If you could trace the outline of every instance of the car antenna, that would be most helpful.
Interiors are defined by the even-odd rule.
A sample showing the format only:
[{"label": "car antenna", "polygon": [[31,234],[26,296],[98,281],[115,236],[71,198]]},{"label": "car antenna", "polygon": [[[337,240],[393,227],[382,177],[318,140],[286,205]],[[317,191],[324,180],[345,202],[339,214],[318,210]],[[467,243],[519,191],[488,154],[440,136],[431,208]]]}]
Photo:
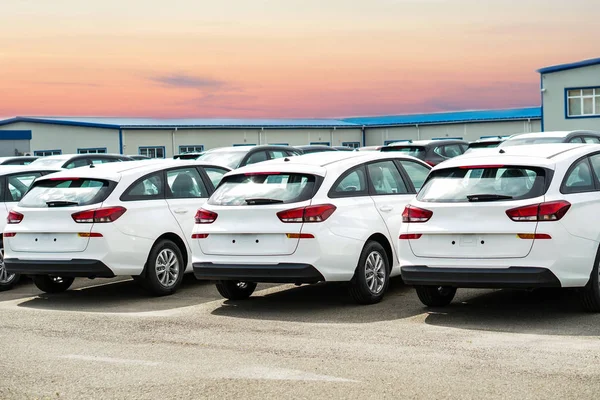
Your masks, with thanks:
[{"label": "car antenna", "polygon": [[94,164],[90,164],[89,168],[90,167],[91,168],[95,168],[95,165]]},{"label": "car antenna", "polygon": [[285,159],[284,157],[284,161],[286,162],[289,162],[290,160],[290,159],[286,157]]},{"label": "car antenna", "polygon": [[505,152],[505,150],[504,149],[500,149],[499,152],[500,154],[504,154]]}]

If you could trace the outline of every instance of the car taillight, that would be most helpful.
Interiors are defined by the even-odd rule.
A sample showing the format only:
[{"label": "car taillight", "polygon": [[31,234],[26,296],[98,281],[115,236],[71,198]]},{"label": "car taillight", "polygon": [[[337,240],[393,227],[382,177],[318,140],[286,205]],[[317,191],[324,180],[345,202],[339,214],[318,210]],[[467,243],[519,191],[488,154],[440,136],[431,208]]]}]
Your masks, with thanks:
[{"label": "car taillight", "polygon": [[405,208],[402,214],[402,222],[407,223],[421,223],[426,222],[432,217],[433,213],[432,211],[408,205]]},{"label": "car taillight", "polygon": [[195,223],[198,224],[208,224],[212,223],[217,219],[218,215],[217,213],[200,208],[197,212],[195,216]]},{"label": "car taillight", "polygon": [[73,220],[78,223],[109,223],[115,221],[127,211],[124,207],[117,206],[115,207],[108,207],[102,208],[83,211],[76,213],[72,214]]},{"label": "car taillight", "polygon": [[336,206],[329,204],[323,204],[292,209],[278,212],[277,215],[280,220],[285,223],[299,223],[303,222],[305,223],[322,222],[329,218],[336,209]]},{"label": "car taillight", "polygon": [[554,202],[549,202],[531,205],[510,209],[506,211],[507,216],[512,220],[518,222],[553,221],[559,221],[567,212],[572,204],[566,201],[552,201]]},{"label": "car taillight", "polygon": [[17,236],[15,232],[4,232],[3,235],[4,238],[9,238]]},{"label": "car taillight", "polygon": [[399,239],[404,240],[416,240],[420,238],[421,238],[422,234],[400,234]]},{"label": "car taillight", "polygon": [[20,223],[23,219],[24,215],[20,213],[14,211],[10,211],[7,217],[7,223],[10,224],[16,224]]},{"label": "car taillight", "polygon": [[429,165],[433,167],[436,166],[436,163],[432,161],[426,160],[424,161]]}]

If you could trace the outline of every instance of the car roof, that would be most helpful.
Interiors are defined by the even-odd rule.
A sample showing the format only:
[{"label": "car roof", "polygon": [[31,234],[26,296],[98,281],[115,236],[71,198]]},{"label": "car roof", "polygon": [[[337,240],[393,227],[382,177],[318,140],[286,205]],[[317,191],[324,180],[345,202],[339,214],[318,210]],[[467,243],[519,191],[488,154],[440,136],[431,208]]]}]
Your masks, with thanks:
[{"label": "car roof", "polygon": [[247,152],[251,150],[262,149],[284,149],[295,150],[297,149],[291,146],[279,145],[258,145],[254,146],[250,145],[243,145],[239,146],[234,146],[214,148],[208,150],[205,152]]},{"label": "car roof", "polygon": [[60,170],[56,168],[49,168],[41,166],[33,166],[30,164],[26,165],[0,165],[0,176],[9,175],[9,174],[32,171],[30,172],[41,171],[48,171],[48,172]]},{"label": "car roof", "polygon": [[588,134],[596,136],[600,136],[600,132],[588,130],[575,130],[571,131],[552,131],[538,132],[524,133],[512,136],[506,140],[519,139],[535,138],[539,137],[541,138],[548,137],[566,137],[571,134],[575,134],[579,133],[584,134]]},{"label": "car roof", "polygon": [[436,145],[459,144],[468,144],[468,142],[464,140],[460,139],[433,139],[429,140],[422,140],[401,142],[397,142],[391,143],[383,147],[398,147],[409,146],[407,147],[414,146],[427,146],[435,143]]}]

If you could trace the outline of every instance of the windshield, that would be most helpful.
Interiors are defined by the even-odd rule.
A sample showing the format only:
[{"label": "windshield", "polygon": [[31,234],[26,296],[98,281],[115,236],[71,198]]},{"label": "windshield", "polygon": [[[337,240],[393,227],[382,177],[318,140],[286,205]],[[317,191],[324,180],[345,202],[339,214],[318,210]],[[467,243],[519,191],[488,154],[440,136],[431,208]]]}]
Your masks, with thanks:
[{"label": "windshield", "polygon": [[62,167],[62,165],[70,158],[39,158],[31,163],[30,165],[49,167]]},{"label": "windshield", "polygon": [[424,147],[416,146],[388,146],[380,148],[382,152],[400,152],[404,154],[418,158],[424,158],[426,151]]},{"label": "windshield", "polygon": [[489,168],[473,167],[444,169],[433,172],[417,196],[418,200],[425,202],[456,202],[510,200],[518,200],[532,198],[543,195],[545,191],[545,169],[534,167],[527,167],[507,166],[505,167],[493,167]]},{"label": "windshield", "polygon": [[211,163],[215,163],[221,165],[227,166],[233,169],[237,168],[246,154],[248,152],[240,151],[233,151],[229,152],[221,151],[216,151],[212,152],[208,152],[198,157],[197,159]]},{"label": "windshield", "polygon": [[291,173],[267,173],[243,175],[235,175],[227,177],[216,190],[207,203],[214,205],[234,206],[249,205],[255,205],[279,203],[292,203],[304,201],[312,198],[315,191],[315,185],[316,179],[314,175]]},{"label": "windshield", "polygon": [[514,146],[535,144],[556,143],[561,143],[564,141],[564,137],[533,137],[529,138],[518,138],[504,141],[500,147]]},{"label": "windshield", "polygon": [[71,178],[61,179],[48,179],[36,181],[32,187],[23,198],[19,204],[22,207],[38,208],[68,206],[81,206],[99,203],[103,201],[107,198],[111,191],[109,181],[103,180]]}]

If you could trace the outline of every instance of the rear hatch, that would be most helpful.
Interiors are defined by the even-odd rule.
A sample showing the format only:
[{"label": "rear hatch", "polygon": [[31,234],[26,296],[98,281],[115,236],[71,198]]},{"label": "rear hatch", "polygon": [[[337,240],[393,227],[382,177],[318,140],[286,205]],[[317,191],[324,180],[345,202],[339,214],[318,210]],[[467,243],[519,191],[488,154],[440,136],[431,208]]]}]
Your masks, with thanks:
[{"label": "rear hatch", "polygon": [[37,180],[15,209],[17,213],[21,214],[21,220],[14,228],[16,235],[10,240],[10,247],[14,252],[55,253],[81,252],[86,249],[89,241],[89,235],[92,230],[93,224],[88,221],[84,222],[76,222],[74,215],[96,208],[92,205],[100,205],[108,196],[116,184],[115,182],[101,179],[71,178],[50,178]]},{"label": "rear hatch", "polygon": [[303,224],[303,209],[309,206],[320,182],[320,177],[308,173],[280,172],[262,172],[232,175],[225,177],[202,211],[207,215],[197,215],[195,234],[205,233],[209,235],[198,240],[201,251],[207,255],[264,256],[289,255],[294,253],[299,242]]},{"label": "rear hatch", "polygon": [[533,246],[537,225],[538,207],[529,207],[543,202],[550,174],[544,168],[515,166],[475,166],[462,168],[451,168],[434,171],[415,200],[411,204],[414,209],[404,211],[408,219],[407,232],[411,234],[408,239],[413,253],[419,257],[442,258],[474,258],[481,259],[504,258],[521,258],[527,256]]}]

